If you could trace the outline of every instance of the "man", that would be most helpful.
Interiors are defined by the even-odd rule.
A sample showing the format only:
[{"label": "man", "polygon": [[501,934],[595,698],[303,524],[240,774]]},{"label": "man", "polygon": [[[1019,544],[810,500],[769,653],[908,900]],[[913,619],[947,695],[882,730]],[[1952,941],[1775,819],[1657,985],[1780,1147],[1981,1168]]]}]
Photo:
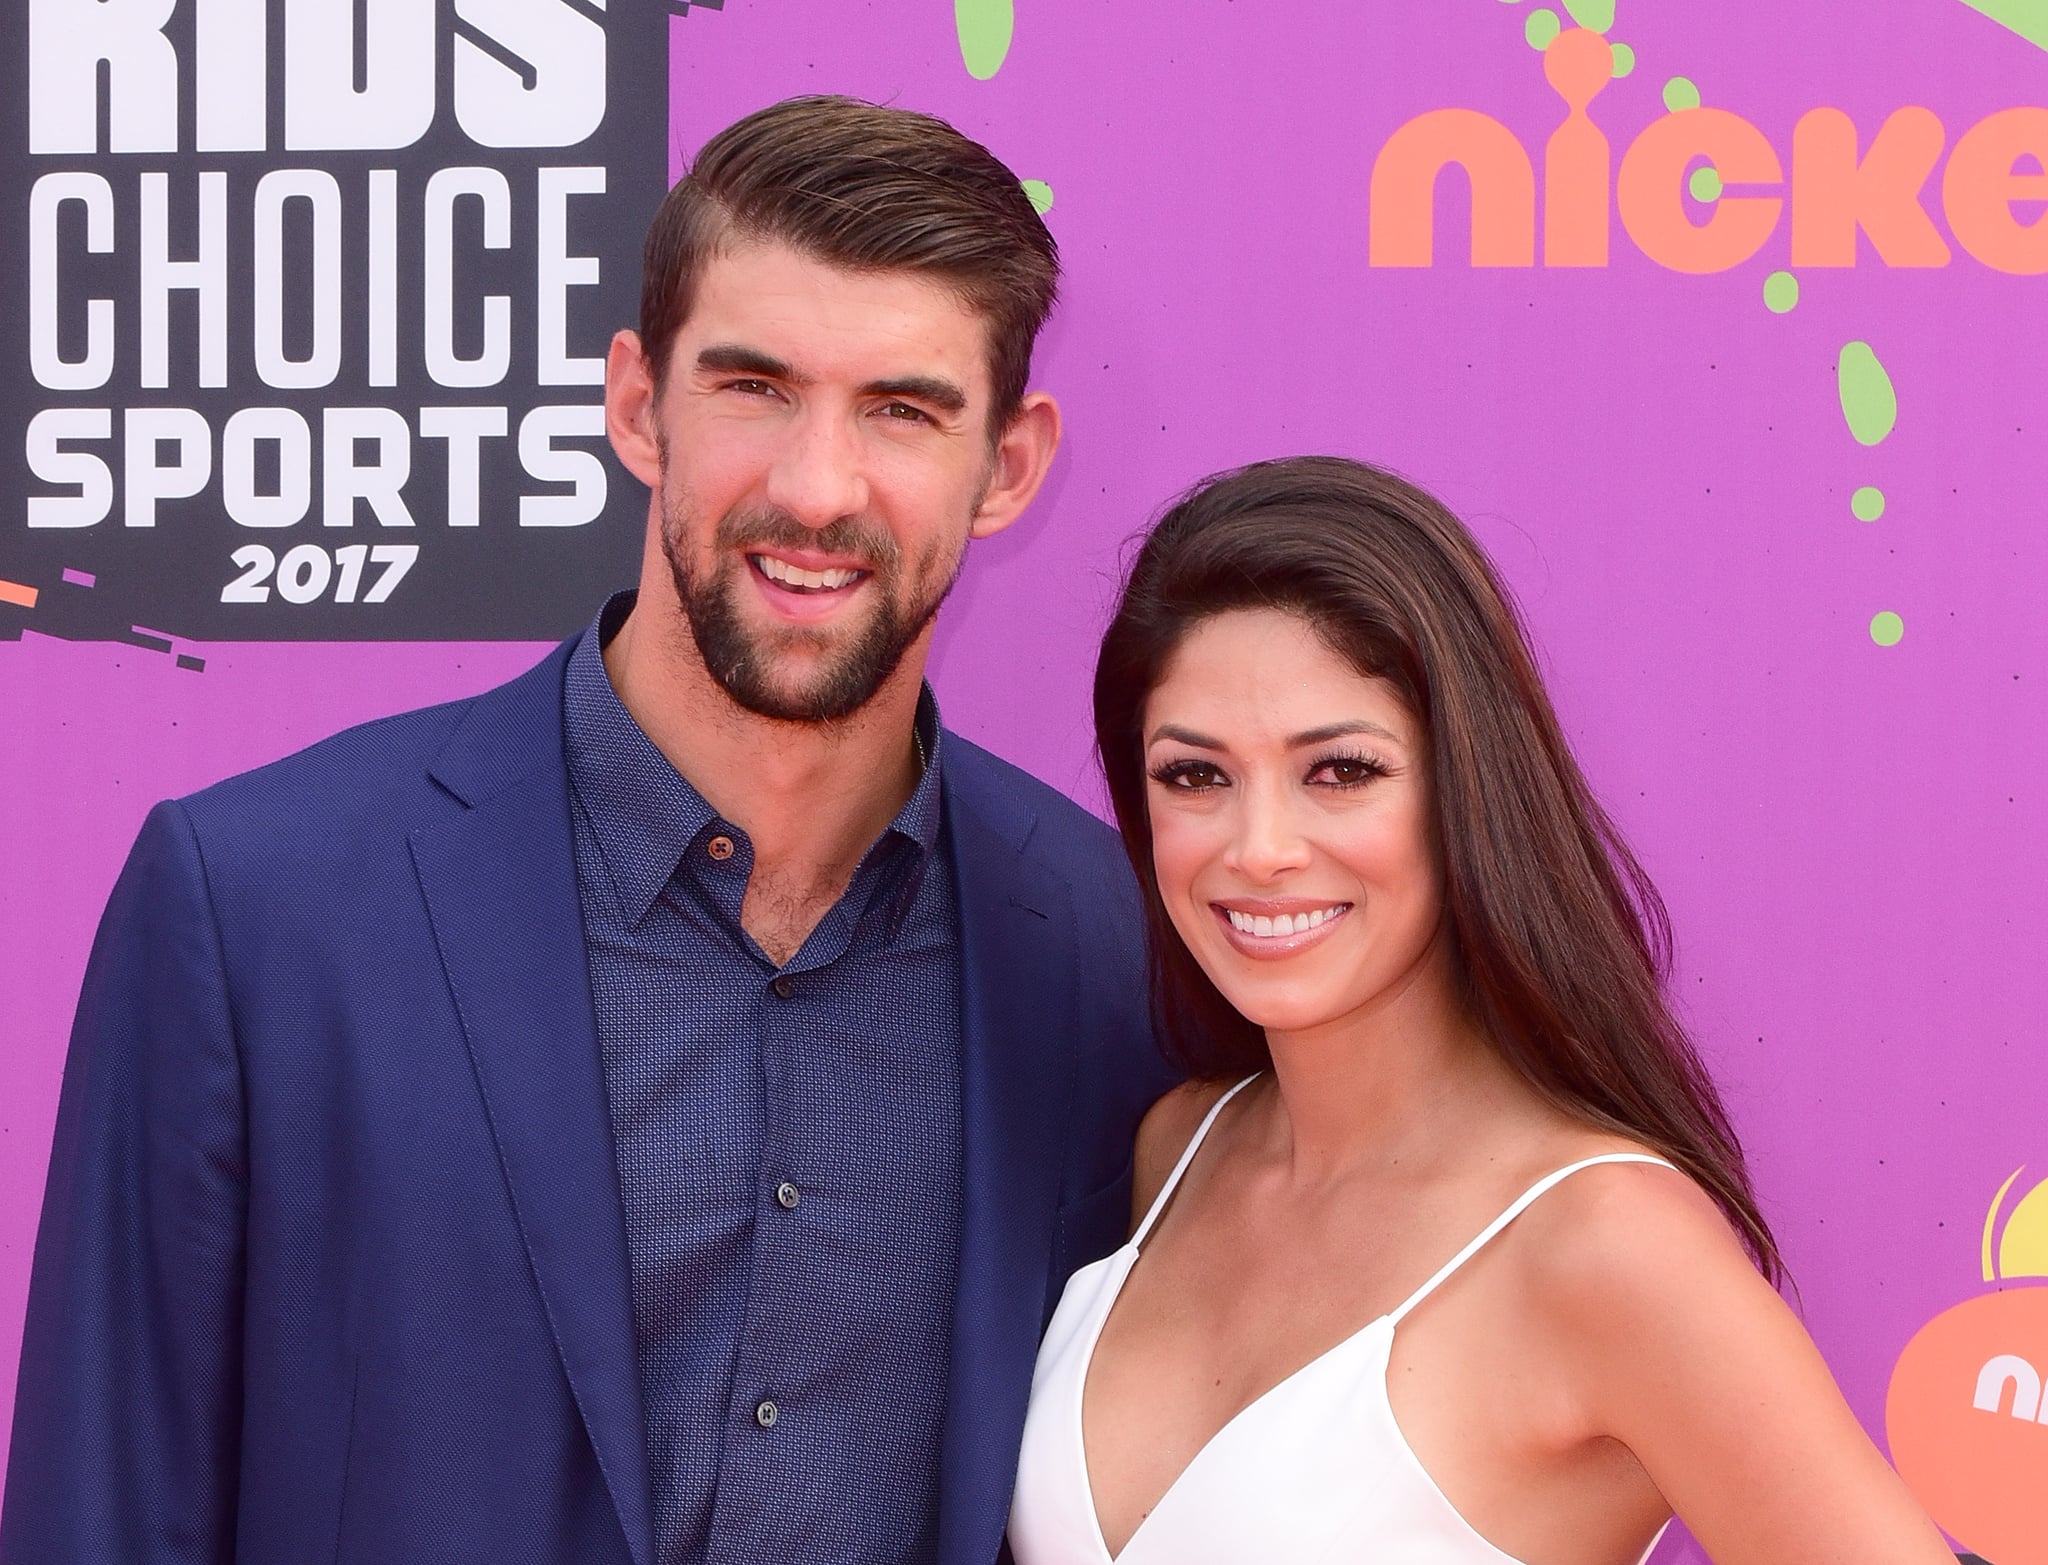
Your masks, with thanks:
[{"label": "man", "polygon": [[1015,521],[1043,480],[1060,432],[1052,399],[1025,391],[1032,342],[1054,293],[1055,249],[1014,178],[987,152],[934,119],[815,98],[764,110],[710,142],[650,230],[641,327],[612,344],[606,410],[617,453],[652,488],[641,582],[532,673],[478,699],[376,723],[153,812],[111,901],[81,997],[37,1251],[0,1552],[9,1565],[320,1560],[403,1562],[989,1561],[998,1554],[1036,1339],[1068,1272],[1121,1238],[1134,1122],[1163,1083],[1146,1026],[1138,910],[1109,832],[1053,793],[941,728],[922,674],[934,616],[969,542]]}]

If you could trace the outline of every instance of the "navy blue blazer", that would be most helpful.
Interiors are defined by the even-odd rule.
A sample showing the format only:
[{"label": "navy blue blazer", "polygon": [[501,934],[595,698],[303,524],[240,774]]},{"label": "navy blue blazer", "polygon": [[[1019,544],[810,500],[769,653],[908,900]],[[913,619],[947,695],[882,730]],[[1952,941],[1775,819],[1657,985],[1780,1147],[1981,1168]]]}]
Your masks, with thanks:
[{"label": "navy blue blazer", "polygon": [[[560,708],[566,646],[522,678],[475,699],[376,722],[152,812],[112,896],[87,971],[64,1081],[29,1303],[0,1545],[4,1565],[306,1565],[310,1562],[653,1565],[648,1483],[621,1211],[579,911]],[[1111,832],[1042,784],[949,733],[944,813],[962,928],[965,1208],[941,1474],[940,1560],[985,1565],[999,1554],[1036,1343],[1068,1273],[1123,1239],[1135,1122],[1168,1080],[1148,1029],[1136,892]]]}]

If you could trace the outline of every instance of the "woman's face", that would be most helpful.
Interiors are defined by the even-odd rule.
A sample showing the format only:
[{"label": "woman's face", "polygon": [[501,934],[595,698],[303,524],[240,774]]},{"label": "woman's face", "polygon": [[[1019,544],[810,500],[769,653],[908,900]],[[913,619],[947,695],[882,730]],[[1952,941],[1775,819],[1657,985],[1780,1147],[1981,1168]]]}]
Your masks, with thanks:
[{"label": "woman's face", "polygon": [[1199,623],[1182,641],[1145,708],[1144,735],[1153,856],[1161,896],[1174,926],[1217,989],[1249,1020],[1273,1033],[1305,1032],[1384,1010],[1423,982],[1440,982],[1441,873],[1434,843],[1422,726],[1385,681],[1363,676],[1326,646],[1304,618],[1275,610],[1225,612]]}]

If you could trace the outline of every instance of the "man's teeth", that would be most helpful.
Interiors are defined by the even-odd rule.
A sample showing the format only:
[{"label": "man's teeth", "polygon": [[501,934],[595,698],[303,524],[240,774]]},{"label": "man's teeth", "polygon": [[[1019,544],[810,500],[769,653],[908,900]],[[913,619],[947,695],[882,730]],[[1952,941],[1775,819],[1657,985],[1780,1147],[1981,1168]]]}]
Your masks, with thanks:
[{"label": "man's teeth", "polygon": [[1343,912],[1349,904],[1337,904],[1329,907],[1301,913],[1272,916],[1252,915],[1233,909],[1225,910],[1233,927],[1243,933],[1270,938],[1285,937],[1307,932]]},{"label": "man's teeth", "polygon": [[750,558],[763,575],[785,586],[811,590],[830,590],[849,585],[863,573],[855,569],[835,568],[822,571],[804,570],[768,555],[755,555]]}]

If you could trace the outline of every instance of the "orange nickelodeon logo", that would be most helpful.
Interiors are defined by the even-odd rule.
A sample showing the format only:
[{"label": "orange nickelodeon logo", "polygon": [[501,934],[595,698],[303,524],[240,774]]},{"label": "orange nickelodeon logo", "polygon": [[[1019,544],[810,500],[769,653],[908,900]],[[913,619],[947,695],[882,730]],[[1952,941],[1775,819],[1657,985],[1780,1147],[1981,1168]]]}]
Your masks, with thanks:
[{"label": "orange nickelodeon logo", "polygon": [[[1934,1520],[1967,1548],[1998,1565],[2048,1565],[2048,1310],[2048,1286],[2023,1285],[1985,1294],[1948,1309],[1915,1333],[1898,1359],[1886,1398],[1886,1429],[1894,1463]],[[1981,1249],[1986,1282],[2048,1279],[2048,1179],[2036,1185],[2014,1205],[1999,1236],[1999,1211],[2021,1170],[2000,1187],[1986,1216]]]},{"label": "orange nickelodeon logo", "polygon": [[[1665,269],[1702,275],[1731,269],[1754,256],[1774,234],[1787,201],[1780,196],[1722,194],[1704,223],[1693,221],[1684,195],[1688,169],[1710,163],[1724,186],[1781,187],[1787,177],[1779,153],[1758,127],[1734,112],[1710,107],[1681,108],[1651,123],[1625,150],[1614,175],[1610,143],[1587,111],[1613,75],[1613,50],[1600,34],[1577,28],[1560,34],[1544,51],[1544,73],[1568,111],[1544,147],[1542,236],[1545,267],[1608,266],[1612,207],[1638,250]],[[1796,122],[1791,137],[1790,260],[1795,267],[1854,267],[1860,231],[1887,267],[1947,266],[1952,250],[1920,199],[1946,147],[1946,130],[1931,109],[1909,105],[1890,114],[1859,158],[1856,126],[1839,108],[1812,108]],[[1524,268],[1536,264],[1536,182],[1530,154],[1504,123],[1472,109],[1432,110],[1398,127],[1378,154],[1370,178],[1368,252],[1373,267],[1429,267],[1434,259],[1434,191],[1441,171],[1456,163],[1469,181],[1471,264]],[[2048,201],[2048,107],[2017,107],[1991,113],[1957,138],[1940,179],[1941,208],[1956,243],[1989,269],[2020,275],[2048,274],[2048,217],[2020,218],[2013,206]]]}]

